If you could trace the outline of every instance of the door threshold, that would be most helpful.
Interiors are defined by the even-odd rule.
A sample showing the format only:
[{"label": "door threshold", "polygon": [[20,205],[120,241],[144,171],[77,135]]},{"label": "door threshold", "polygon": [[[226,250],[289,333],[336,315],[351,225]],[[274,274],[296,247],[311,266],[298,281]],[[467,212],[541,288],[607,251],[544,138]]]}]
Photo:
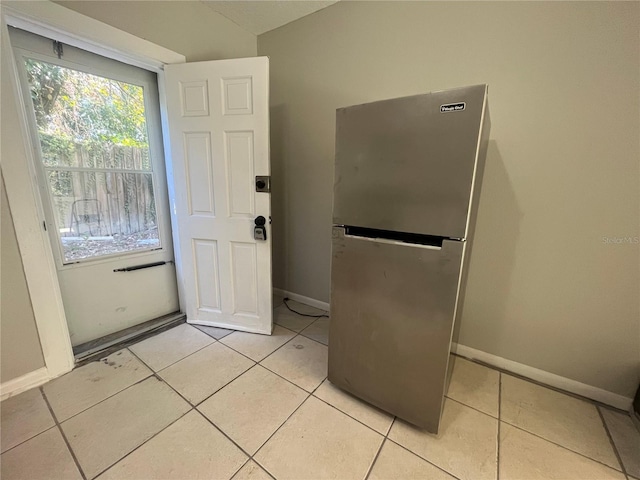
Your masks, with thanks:
[{"label": "door threshold", "polygon": [[77,367],[106,356],[116,351],[129,346],[143,339],[171,328],[182,323],[186,323],[186,314],[179,312],[175,312],[128,328],[73,347],[73,351],[75,359],[75,366]]}]

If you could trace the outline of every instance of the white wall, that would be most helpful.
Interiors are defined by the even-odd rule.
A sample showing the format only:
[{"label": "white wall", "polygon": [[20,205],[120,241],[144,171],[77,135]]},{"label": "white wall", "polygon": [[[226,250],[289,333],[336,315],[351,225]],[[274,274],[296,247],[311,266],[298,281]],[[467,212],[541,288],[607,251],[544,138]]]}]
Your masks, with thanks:
[{"label": "white wall", "polygon": [[639,244],[604,244],[603,237],[639,237],[639,116],[639,3],[635,2],[342,2],[258,37],[258,54],[270,56],[275,286],[323,301],[329,301],[330,239],[334,150],[335,108],[354,104],[479,83],[489,83],[492,131],[459,340],[461,344],[629,397],[637,388],[640,363]]}]

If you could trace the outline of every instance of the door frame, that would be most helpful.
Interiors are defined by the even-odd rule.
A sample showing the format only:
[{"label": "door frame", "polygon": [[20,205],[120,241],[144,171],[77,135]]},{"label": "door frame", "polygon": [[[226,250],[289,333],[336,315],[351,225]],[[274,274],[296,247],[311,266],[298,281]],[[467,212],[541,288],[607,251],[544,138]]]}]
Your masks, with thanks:
[{"label": "door frame", "polygon": [[0,3],[0,22],[1,46],[3,85],[16,102],[1,106],[17,120],[12,137],[17,139],[3,144],[2,173],[5,179],[7,196],[13,216],[15,230],[44,360],[46,372],[33,375],[41,369],[9,381],[0,387],[0,398],[3,399],[71,371],[75,363],[58,280],[55,260],[47,232],[42,227],[45,217],[35,178],[35,157],[26,114],[26,103],[20,87],[17,66],[10,42],[7,24],[44,36],[53,36],[64,43],[107,57],[157,73],[168,193],[171,213],[171,222],[180,308],[184,310],[182,288],[182,273],[177,238],[174,202],[175,197],[167,125],[163,69],[166,64],[187,62],[185,56],[46,0],[46,2],[13,2],[9,5]]}]

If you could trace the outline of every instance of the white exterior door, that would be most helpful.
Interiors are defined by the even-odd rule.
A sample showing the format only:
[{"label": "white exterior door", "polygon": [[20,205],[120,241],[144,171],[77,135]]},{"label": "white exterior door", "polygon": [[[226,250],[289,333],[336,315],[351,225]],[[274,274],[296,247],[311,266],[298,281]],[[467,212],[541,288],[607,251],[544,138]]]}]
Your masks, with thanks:
[{"label": "white exterior door", "polygon": [[66,45],[57,56],[52,47],[52,40],[11,27],[10,36],[23,90],[36,158],[35,170],[45,221],[56,263],[58,278],[72,345],[76,347],[178,311],[179,307],[167,192],[157,79],[156,74]]},{"label": "white exterior door", "polygon": [[[189,323],[214,326],[266,334],[272,332],[272,310],[270,192],[256,192],[256,176],[270,176],[269,139],[268,57],[259,57],[169,65],[164,69],[175,202],[173,207],[178,229],[174,233],[176,257],[181,266],[182,299]],[[266,240],[254,239],[255,219],[261,216],[266,220]]]}]

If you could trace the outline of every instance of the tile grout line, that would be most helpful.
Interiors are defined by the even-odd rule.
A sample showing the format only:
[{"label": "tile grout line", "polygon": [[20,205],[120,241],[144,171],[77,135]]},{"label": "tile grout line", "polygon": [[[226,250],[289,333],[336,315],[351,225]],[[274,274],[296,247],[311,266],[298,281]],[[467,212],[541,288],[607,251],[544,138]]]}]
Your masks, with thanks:
[{"label": "tile grout line", "polygon": [[[127,347],[125,347],[133,356],[152,372],[152,374],[140,380],[109,397],[82,411],[84,412],[114,396],[153,377],[160,382],[165,384],[181,398],[185,401],[190,408],[182,415],[157,432],[132,450],[120,458],[93,477],[91,478],[96,478],[111,468],[138,449],[182,418],[187,414],[196,408],[170,385],[166,382],[148,365],[137,355]],[[89,480],[88,479],[81,470],[84,480]],[[68,447],[71,450],[75,460],[75,455],[72,450],[70,444]],[[54,420],[56,420],[54,415]],[[70,420],[68,419],[64,421]]]},{"label": "tile grout line", "polygon": [[[52,425],[26,439],[2,452],[1,452],[0,456],[5,454],[6,453],[10,452],[15,449],[46,432],[57,427],[57,425],[54,420],[54,425]],[[38,387],[33,387],[36,388],[40,388]],[[1,463],[0,461],[0,465],[1,467]]]},{"label": "tile grout line", "polygon": [[133,352],[131,352],[141,363],[151,369],[153,373],[151,376],[155,378],[162,383],[166,384],[170,389],[174,392],[188,404],[192,409],[196,407],[180,393],[161,377],[158,372],[153,371],[144,361]]},{"label": "tile grout line", "polygon": [[[327,345],[314,339],[302,334],[302,332],[323,318],[331,319],[330,318],[329,312],[324,310],[316,309],[316,310],[320,311],[322,316],[315,317],[309,324],[303,327],[296,333],[315,341],[324,345],[327,346]],[[299,317],[306,317],[306,314],[298,314],[287,309],[286,311],[291,313]],[[281,327],[291,329],[281,324],[274,320],[274,324],[281,326]],[[284,306],[284,303],[281,305],[279,306]],[[306,318],[311,318],[310,316]],[[316,307],[309,307],[312,308]]]},{"label": "tile grout line", "polygon": [[[232,334],[233,332],[218,339],[209,335],[212,338],[224,346],[248,359],[254,363],[251,367],[241,373],[201,401],[194,405],[192,403],[185,399],[189,405],[193,405],[190,411],[194,410],[201,416],[249,458],[240,466],[238,470],[233,473],[232,477],[238,473],[245,465],[252,461],[265,471],[268,475],[275,479],[275,477],[268,471],[266,467],[253,458],[264,446],[294,414],[313,394],[322,384],[326,378],[326,377],[321,381],[319,385],[315,387],[311,393],[310,393],[303,388],[269,369],[260,363],[267,358],[302,334],[300,332],[296,332],[285,327],[277,323],[278,326],[295,334],[293,337],[284,343],[257,362],[243,353],[220,341],[222,339]],[[197,408],[218,392],[249,371],[258,365],[294,386],[298,388],[307,394],[306,398],[296,408],[268,438],[261,444],[253,455],[251,455],[232,439],[218,426],[205,415]],[[165,383],[173,390],[184,399],[169,383],[165,381],[154,372],[154,376],[156,376],[164,383]],[[144,364],[144,362],[132,351],[130,352]],[[250,332],[241,332],[245,334]],[[123,459],[119,459],[117,463]],[[135,449],[140,448],[141,445]],[[204,333],[208,335],[206,332],[201,332]],[[308,339],[314,341],[316,340],[310,339]],[[322,343],[316,342],[322,345]],[[159,431],[156,435],[160,433]]]},{"label": "tile grout line", "polygon": [[390,426],[386,435],[385,434],[385,439],[398,446],[409,453],[421,459],[443,472],[457,480],[460,480],[456,476],[437,465],[429,460],[414,452],[408,448],[402,445],[397,441],[390,438],[389,436],[394,425],[399,420],[397,416],[394,416],[393,420]]},{"label": "tile grout line", "polygon": [[42,386],[38,388],[42,396],[57,427],[59,432],[60,433],[77,468],[83,480],[87,480],[87,477],[82,468],[77,457],[70,444],[50,404]]},{"label": "tile grout line", "polygon": [[[247,461],[232,475],[234,475],[248,462],[252,460],[267,472],[271,476],[275,478],[265,467],[258,462],[243,448],[231,438],[218,426],[199,410],[197,407],[244,374],[258,365],[271,372],[270,370],[249,357],[235,350],[222,342],[218,342],[224,346],[252,361],[253,365],[238,375],[200,402],[194,405],[173,388],[170,384],[160,377],[154,371],[154,376],[178,394],[182,398],[186,401],[191,408],[188,413],[194,410],[200,415],[234,445],[248,457]],[[285,380],[308,394],[307,396],[300,404],[268,438],[262,443],[254,455],[267,443],[270,439],[308,399],[312,394],[303,389],[297,385],[272,371],[272,373]],[[107,468],[110,468],[149,441],[149,439],[129,453]],[[265,358],[274,353],[288,343],[296,338],[300,334],[296,334],[289,340],[275,350]],[[142,362],[146,367],[151,368],[132,351],[131,353]],[[170,426],[169,425],[155,434],[154,437]],[[324,382],[324,378],[314,390],[314,391]]]},{"label": "tile grout line", "polygon": [[151,373],[145,377],[136,381],[122,389],[106,397],[92,405],[73,415],[65,419],[60,423],[64,423],[71,419],[76,417],[81,414],[102,403],[131,388],[137,385],[154,376],[155,376],[155,372],[151,371]]},{"label": "tile grout line", "polygon": [[391,423],[388,428],[387,431],[384,436],[386,437],[384,438],[388,438],[392,428],[393,428],[393,426],[397,420],[398,418],[397,416],[393,415],[393,417]]},{"label": "tile grout line", "polygon": [[511,371],[490,364],[470,357],[466,357],[457,353],[451,352],[452,355],[470,362],[498,372],[533,384],[574,398],[585,402],[591,404],[623,413],[628,415],[628,411],[624,410],[578,394],[556,387]]},{"label": "tile grout line", "polygon": [[[502,375],[507,375],[532,384],[582,401],[595,407],[599,414],[604,425],[618,462],[621,468],[620,470],[605,463],[580,452],[575,451],[568,447],[550,440],[542,436],[501,419],[501,387],[499,393],[499,413],[498,420],[499,422],[498,431],[500,435],[500,423],[504,423],[571,452],[609,468],[621,472],[628,477],[623,463],[600,410],[601,408],[605,408],[625,414],[629,414],[627,412],[586,397],[551,386],[512,372],[477,360],[452,353],[453,355],[489,369],[496,371],[500,374],[500,386],[502,386]],[[462,405],[464,405],[486,415],[486,413],[450,397],[446,397]],[[498,453],[499,451],[499,440],[498,442]]]},{"label": "tile grout line", "polygon": [[[196,408],[194,408],[195,411],[217,430],[228,440],[235,446],[244,454],[249,458],[244,463],[252,459],[252,455],[251,455],[225,432],[217,425],[204,414]],[[234,475],[242,468],[243,464],[233,475]]]},{"label": "tile grout line", "polygon": [[98,477],[132,454],[150,441],[164,431],[177,422],[185,416],[191,412],[195,410],[192,406],[190,409],[173,421],[154,434],[146,440],[124,455],[101,471],[92,478],[94,479]]},{"label": "tile grout line", "polygon": [[[245,373],[257,365],[258,365],[266,370],[305,392],[305,393],[309,393],[308,391],[286,378],[270,369],[266,366],[260,363],[295,339],[299,335],[297,334],[263,358],[258,362],[245,354],[221,342],[219,343],[255,363],[251,367],[246,370],[209,395],[195,406],[199,406],[228,385]],[[249,332],[241,332],[245,334]]]},{"label": "tile grout line", "polygon": [[[155,377],[164,383],[165,383],[190,405],[192,404],[158,375],[158,373],[168,367],[165,367],[157,372],[155,371],[128,347],[125,347],[121,350],[127,350],[151,372],[148,375],[121,389],[113,393],[97,402],[70,416],[62,421],[63,423],[77,416],[102,403],[134,386],[135,386],[152,377]],[[203,347],[168,366],[170,366],[188,357],[213,344],[213,342]],[[78,368],[81,368],[95,362],[99,362],[103,359],[97,359]],[[44,395],[44,387],[46,384],[39,387]],[[116,353],[119,351],[116,351],[104,358],[107,358]]]},{"label": "tile grout line", "polygon": [[[307,396],[300,404],[268,438],[261,444],[256,453],[266,444],[308,399],[312,396],[317,399],[322,400],[312,394],[324,383],[326,377],[310,392],[259,363],[267,358],[299,336],[300,336],[326,347],[327,345],[301,334],[303,330],[314,323],[317,319],[299,332],[296,332],[278,324],[282,328],[294,333],[294,336],[258,362],[240,352],[237,351],[225,344],[218,339],[201,331],[214,340],[210,343],[163,368],[157,372],[146,363],[134,352],[129,347],[136,345],[134,344],[122,349],[127,350],[151,372],[148,375],[79,412],[65,419],[65,422],[117,395],[122,392],[147,380],[152,377],[165,384],[181,398],[185,401],[190,408],[185,413],[150,437],[142,443],[97,474],[96,477],[101,475],[140,448],[186,415],[194,410],[203,417],[230,441],[249,457],[247,460],[234,474],[234,475],[245,465],[252,460],[263,469],[271,476],[270,472],[230,438],[216,425],[212,422],[196,408],[216,393],[253,368],[258,365],[282,379],[305,392]],[[218,342],[224,346],[252,361],[254,364],[246,370],[239,374],[199,403],[194,405],[184,397],[159,375],[160,372],[215,343]],[[78,461],[76,456],[63,431],[45,395],[42,387],[38,387],[54,420],[55,425],[46,430],[57,427],[61,434],[79,472],[84,480],[88,480]],[[43,433],[43,431],[6,451],[8,451]],[[97,362],[103,359],[94,360]]]},{"label": "tile grout line", "polygon": [[313,394],[322,384],[326,378],[326,376],[315,389],[310,393],[308,395],[300,404],[282,423],[260,446],[256,451],[251,457],[252,460],[262,468],[271,476],[275,479],[277,477],[269,471],[264,465],[254,458],[260,451],[276,434],[303,405],[312,397],[316,398]]},{"label": "tile grout line", "polygon": [[194,408],[197,408],[210,399],[219,392],[225,388],[245,374],[260,364],[254,362],[254,364],[239,374],[234,377],[226,383],[212,393],[208,395],[202,400],[195,404],[194,403]]},{"label": "tile grout line", "polygon": [[[144,366],[148,368],[151,373],[146,376],[123,388],[111,394],[97,402],[83,409],[64,419],[59,423],[63,423],[79,415],[113,397],[136,385],[153,376],[154,376],[155,372],[145,364],[142,362]],[[106,357],[102,357],[107,358],[121,350],[128,350],[128,348],[126,347],[122,349],[114,352]],[[42,393],[44,394],[44,388],[49,382],[37,387],[42,389]],[[94,362],[93,361],[79,367],[79,369]],[[101,359],[96,359],[95,362],[101,362],[102,358]],[[68,372],[66,375],[73,372]],[[50,380],[51,382],[57,379]]]},{"label": "tile grout line", "polygon": [[[260,363],[268,357],[270,356],[292,340],[299,335],[299,333],[282,326],[278,325],[279,327],[284,329],[293,334],[293,336],[288,340],[274,350],[258,361],[257,361],[240,351],[230,346],[223,342],[219,341],[221,343],[225,346],[248,358],[256,363]],[[233,333],[239,333],[251,335],[259,335],[261,334],[256,334],[249,332],[243,332],[237,331]],[[228,336],[222,338],[226,338]]]},{"label": "tile grout line", "polygon": [[[250,457],[246,459],[246,460],[240,467],[237,471],[236,470],[230,478],[230,480],[231,480],[246,466],[251,462],[253,461],[261,469],[265,471],[269,477],[273,480],[275,480],[275,476],[274,478],[270,473],[263,469],[263,467],[258,464],[251,458],[253,457]],[[220,429],[216,427],[219,431]]]},{"label": "tile grout line", "polygon": [[[379,435],[386,438],[386,435],[376,430],[372,427],[359,420],[353,416],[328,402],[323,399],[312,394],[313,397],[318,400],[330,407],[343,414]],[[320,386],[326,381],[326,377],[321,383]],[[366,406],[370,406],[367,403]],[[393,423],[393,419],[392,421],[391,423]]]},{"label": "tile grout line", "polygon": [[390,442],[401,448],[412,455],[413,455],[433,466],[439,470],[443,472],[457,480],[460,479],[452,473],[448,471],[436,464],[424,457],[414,452],[397,441],[391,438],[387,438],[389,442]]},{"label": "tile grout line", "polygon": [[[179,393],[176,389],[154,372],[154,376],[160,381],[165,384],[185,401],[191,407],[187,413],[194,411],[202,417],[209,423],[242,452],[249,457],[233,474],[231,478],[249,461],[253,458],[243,448],[232,439],[219,427],[213,422],[197,408],[199,406],[218,392],[247,372],[259,364],[250,359],[254,364],[226,383],[210,395],[197,404],[193,404]],[[158,435],[171,425],[169,425],[155,434]],[[123,457],[115,463],[117,463],[134,451]],[[135,449],[140,448],[146,441]],[[226,345],[221,342],[223,346],[228,347]],[[184,415],[177,419],[176,421],[183,417]],[[144,363],[140,358],[139,360],[144,364]],[[132,352],[133,355],[138,356]]]},{"label": "tile grout line", "polygon": [[231,475],[230,480],[232,480],[234,476],[244,468],[248,463],[252,461],[250,457],[246,459],[238,469],[238,470],[234,472],[232,476]]},{"label": "tile grout line", "polygon": [[[257,362],[252,358],[222,342],[220,340],[239,331],[234,331],[220,339],[213,337],[205,332],[203,332],[196,328],[199,331],[212,338],[215,341],[197,350],[169,365],[163,368],[157,372],[142,360],[130,347],[134,346],[135,344],[125,348],[131,353],[147,367],[153,372],[153,376],[160,378],[158,374],[162,371],[200,351],[216,342],[220,343],[224,346],[252,361],[254,365],[240,374],[238,375],[201,401],[195,404],[193,404],[176,391],[184,400],[195,407],[200,405],[240,376],[245,373],[256,365],[259,365],[267,370],[306,392],[308,391],[303,388],[270,369],[260,363],[272,355],[299,336],[303,336],[305,338],[325,347],[327,346],[315,340],[302,335],[301,332],[297,332],[274,322],[275,323],[282,328],[294,334],[294,336],[276,349]],[[171,387],[175,391],[168,382],[165,382],[162,378],[162,381]],[[193,328],[195,328],[192,324],[185,323]],[[249,332],[239,332],[242,333],[252,334]]]},{"label": "tile grout line", "polygon": [[371,473],[380,454],[383,447],[387,440],[387,437],[383,437],[380,446],[379,446],[375,455],[364,477],[364,480],[368,480]]},{"label": "tile grout line", "polygon": [[501,409],[502,387],[502,373],[498,372],[499,376],[498,389],[498,419],[497,432],[496,469],[496,479],[500,480],[500,455],[501,433]]},{"label": "tile grout line", "polygon": [[[249,458],[240,466],[238,470],[234,472],[232,476],[236,474],[248,461],[252,459],[252,456],[247,453],[243,448],[232,439],[219,427],[200,411],[197,407],[203,403],[216,393],[221,390],[248,371],[255,367],[258,363],[250,359],[254,364],[246,370],[241,373],[222,386],[210,395],[200,402],[195,405],[193,404],[184,397],[174,388],[167,382],[156,374],[153,374],[163,383],[164,383],[172,390],[187,402],[187,403],[191,408],[187,413],[194,411],[202,417],[226,438],[234,445],[243,453]],[[171,425],[169,425],[160,431],[155,434],[157,435],[163,431]],[[127,456],[120,458],[117,463]],[[230,348],[221,342],[224,347]],[[146,441],[138,447],[136,449],[141,447]],[[141,359],[139,360],[144,363]],[[181,419],[184,415],[180,417]],[[128,455],[134,451],[127,454]],[[136,354],[132,352],[134,355]]]},{"label": "tile grout line", "polygon": [[622,473],[628,478],[630,477],[626,469],[612,436],[607,423],[601,410],[600,407],[596,406],[598,413],[603,425],[610,442],[611,446],[618,461],[620,465]]},{"label": "tile grout line", "polygon": [[[148,365],[147,363],[143,362],[152,372],[157,373],[166,369],[185,359],[202,350],[210,346],[219,341],[213,337],[203,332],[196,328],[197,331],[204,334],[208,337],[212,339],[213,341],[202,347],[190,353],[183,357],[168,365],[163,367],[157,371]],[[125,348],[133,354],[140,360],[142,359],[130,348],[139,344],[133,344]],[[172,330],[170,329],[153,336],[149,337],[141,341],[140,343],[151,338],[155,338],[161,334]],[[193,328],[195,328],[189,324],[185,323],[180,325],[188,325]]]},{"label": "tile grout line", "polygon": [[499,420],[499,418],[488,413],[478,409],[478,408],[471,406],[451,397],[445,396],[446,399],[454,402],[460,405],[471,409],[488,417],[494,420]]},{"label": "tile grout line", "polygon": [[[216,342],[219,342],[224,338],[235,332],[233,332],[224,335],[219,338],[217,338],[210,334],[201,330],[194,325],[189,324],[201,332],[207,335],[211,338]],[[209,327],[212,328],[219,328],[217,327]],[[201,327],[203,326],[201,325],[197,325]]]},{"label": "tile grout line", "polygon": [[[303,334],[304,331],[308,329],[323,318],[327,318],[328,321],[331,318],[327,315],[329,315],[329,311],[324,313],[328,316],[326,317],[319,317],[317,318],[307,326],[302,329],[299,333],[301,335],[308,339],[313,340],[326,346],[328,347],[328,343],[324,344],[324,343],[307,336]],[[327,333],[327,341],[328,339],[328,331]]]},{"label": "tile grout line", "polygon": [[[157,432],[151,437],[142,443],[102,471],[96,476],[96,477],[102,474],[151,440],[189,413],[193,411],[197,412],[201,416],[212,425],[230,441],[240,449],[244,453],[251,458],[246,451],[230,438],[218,427],[212,422],[189,401],[167,382],[158,375],[157,372],[153,372],[152,376],[169,387],[173,391],[189,405],[189,410],[168,425]],[[248,369],[244,371],[239,375],[235,377],[222,387],[215,392],[214,394],[258,364],[254,362],[254,364]],[[148,368],[153,371],[149,366],[132,351],[130,352],[142,363]],[[236,470],[233,475],[237,474]],[[202,403],[201,401],[198,405]]]},{"label": "tile grout line", "polygon": [[[314,341],[313,339],[309,339],[303,336],[297,331],[296,335],[265,357],[256,363],[262,367],[299,388],[311,395],[317,390],[327,377],[325,377],[321,380],[320,384],[313,388],[311,392],[300,386],[276,372],[272,370],[267,366],[260,363],[265,360],[276,353],[276,352],[295,340],[297,337],[301,336],[309,340]],[[315,342],[320,345],[322,345],[326,348],[328,347],[320,343],[320,342]]]},{"label": "tile grout line", "polygon": [[[206,397],[201,401],[194,404],[184,397],[167,382],[158,375],[160,372],[169,367],[166,367],[161,370],[156,372],[131,350],[130,351],[135,357],[152,371],[154,376],[165,383],[190,405],[196,408],[248,371],[258,365],[303,391],[309,393],[308,391],[265,366],[260,363],[261,362],[279,350],[299,336],[300,334],[280,325],[279,326],[294,334],[294,336],[263,358],[258,362],[241,352],[214,338],[214,340],[233,351],[241,355],[254,363],[253,365],[239,374],[212,393]],[[172,364],[173,365],[185,359],[203,349],[213,344],[212,343],[192,353]],[[248,332],[240,332],[245,333],[251,334]],[[320,385],[325,380],[323,379]],[[320,342],[315,342],[321,344]]]},{"label": "tile grout line", "polygon": [[251,461],[252,460],[262,468],[271,476],[276,479],[276,476],[269,471],[267,467],[254,458],[260,451],[271,439],[289,420],[308,400],[313,394],[308,394],[307,396],[291,413],[278,427],[258,448],[253,455],[250,456]]},{"label": "tile grout line", "polygon": [[[245,357],[253,363],[250,367],[240,373],[200,401],[195,403],[192,402],[185,397],[179,392],[168,382],[163,379],[159,374],[161,372],[168,366],[157,372],[153,371],[145,362],[132,351],[131,352],[136,358],[154,372],[152,376],[168,386],[194,409],[196,408],[206,401],[221,390],[259,364],[259,363],[247,356],[235,350],[222,342],[215,340],[223,346]],[[172,365],[173,365],[210,346],[214,344],[212,343],[188,355]]]},{"label": "tile grout line", "polygon": [[565,446],[548,439],[540,435],[530,431],[506,421],[500,421],[511,427],[531,435],[544,441],[559,447],[565,450],[580,456],[586,459],[594,462],[604,466],[615,471],[622,473],[622,471],[603,462],[599,460],[590,457],[584,454],[571,449]]}]

